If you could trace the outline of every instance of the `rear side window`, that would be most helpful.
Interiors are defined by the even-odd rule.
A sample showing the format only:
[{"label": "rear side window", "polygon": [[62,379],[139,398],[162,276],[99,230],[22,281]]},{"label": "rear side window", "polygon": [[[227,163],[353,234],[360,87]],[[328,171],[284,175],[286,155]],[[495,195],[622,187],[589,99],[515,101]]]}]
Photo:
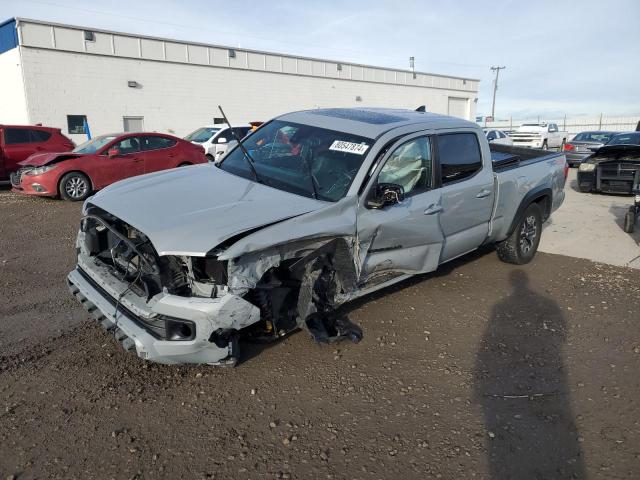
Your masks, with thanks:
[{"label": "rear side window", "polygon": [[443,185],[468,178],[472,176],[482,168],[482,159],[478,142],[476,135],[472,133],[459,133],[455,134],[447,134],[438,136],[438,156],[441,167],[441,177]]},{"label": "rear side window", "polygon": [[163,137],[149,136],[147,137],[142,137],[142,149],[146,151],[173,147],[177,144],[176,140],[171,139]]},{"label": "rear side window", "polygon": [[30,130],[31,138],[33,142],[43,142],[47,141],[51,137],[51,133],[46,131],[38,130]]},{"label": "rear side window", "polygon": [[16,144],[31,143],[30,130],[21,128],[6,128],[4,132],[4,140],[6,145]]}]

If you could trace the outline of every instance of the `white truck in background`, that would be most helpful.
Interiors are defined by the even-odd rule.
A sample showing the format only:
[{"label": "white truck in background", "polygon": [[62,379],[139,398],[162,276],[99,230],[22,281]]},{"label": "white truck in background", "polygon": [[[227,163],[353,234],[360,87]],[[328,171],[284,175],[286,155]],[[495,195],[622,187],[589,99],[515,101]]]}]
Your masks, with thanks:
[{"label": "white truck in background", "polygon": [[557,148],[561,149],[566,142],[568,137],[568,132],[564,131],[560,131],[556,123],[525,123],[514,132],[509,135],[513,140],[513,145],[522,147],[539,148],[545,150],[552,148]]}]

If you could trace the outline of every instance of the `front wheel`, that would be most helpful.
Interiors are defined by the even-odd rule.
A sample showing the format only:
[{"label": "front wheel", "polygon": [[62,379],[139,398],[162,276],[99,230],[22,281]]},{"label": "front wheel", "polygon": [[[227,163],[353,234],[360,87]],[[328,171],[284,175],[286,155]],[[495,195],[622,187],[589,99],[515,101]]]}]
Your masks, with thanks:
[{"label": "front wheel", "polygon": [[547,149],[548,151],[548,144],[547,140],[544,140],[542,145],[541,149],[546,151]]},{"label": "front wheel", "polygon": [[634,230],[636,219],[636,214],[635,207],[630,207],[630,208],[627,212],[624,219],[624,225],[623,227],[625,232],[630,233],[632,233]]},{"label": "front wheel", "polygon": [[499,257],[503,262],[520,265],[528,263],[533,259],[537,250],[540,240],[542,228],[542,212],[540,206],[535,203],[531,203],[526,209],[522,219],[508,238],[496,244],[496,250]]},{"label": "front wheel", "polygon": [[78,172],[70,172],[63,176],[59,185],[59,192],[62,199],[69,201],[82,201],[86,199],[91,192],[91,183],[88,177],[82,173]]}]

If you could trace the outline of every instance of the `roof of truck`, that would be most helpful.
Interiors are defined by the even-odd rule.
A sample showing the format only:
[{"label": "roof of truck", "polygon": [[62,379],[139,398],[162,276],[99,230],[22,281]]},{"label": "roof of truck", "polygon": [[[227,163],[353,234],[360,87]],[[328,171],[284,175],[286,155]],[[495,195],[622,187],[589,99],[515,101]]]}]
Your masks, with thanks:
[{"label": "roof of truck", "polygon": [[327,108],[294,112],[283,115],[277,119],[298,123],[302,123],[370,138],[376,138],[389,131],[396,128],[409,125],[419,125],[425,129],[434,128],[479,128],[477,124],[458,118],[432,113],[401,109],[379,108]]}]

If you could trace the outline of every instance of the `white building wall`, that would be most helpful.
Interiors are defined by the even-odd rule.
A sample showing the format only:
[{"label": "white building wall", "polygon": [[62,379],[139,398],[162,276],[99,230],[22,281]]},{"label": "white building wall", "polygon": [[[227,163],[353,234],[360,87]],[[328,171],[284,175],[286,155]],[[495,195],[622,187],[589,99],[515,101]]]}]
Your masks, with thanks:
[{"label": "white building wall", "polygon": [[[82,28],[18,20],[30,121],[67,129],[67,115],[86,115],[93,135],[122,131],[124,116],[144,117],[144,130],[173,133],[182,136],[220,116],[217,106],[221,104],[233,123],[268,119],[288,111],[326,107],[347,107],[368,106],[410,108],[425,105],[429,111],[447,114],[451,98],[467,100],[464,116],[469,119],[475,116],[478,81],[420,73],[411,72],[269,53],[127,35],[113,32],[94,31],[94,41],[87,41]],[[139,87],[129,88],[128,81],[136,81]],[[82,141],[84,136],[78,134],[73,140]]]},{"label": "white building wall", "polygon": [[25,95],[19,48],[14,48],[0,54],[0,123],[9,124],[28,124],[29,120]]}]

